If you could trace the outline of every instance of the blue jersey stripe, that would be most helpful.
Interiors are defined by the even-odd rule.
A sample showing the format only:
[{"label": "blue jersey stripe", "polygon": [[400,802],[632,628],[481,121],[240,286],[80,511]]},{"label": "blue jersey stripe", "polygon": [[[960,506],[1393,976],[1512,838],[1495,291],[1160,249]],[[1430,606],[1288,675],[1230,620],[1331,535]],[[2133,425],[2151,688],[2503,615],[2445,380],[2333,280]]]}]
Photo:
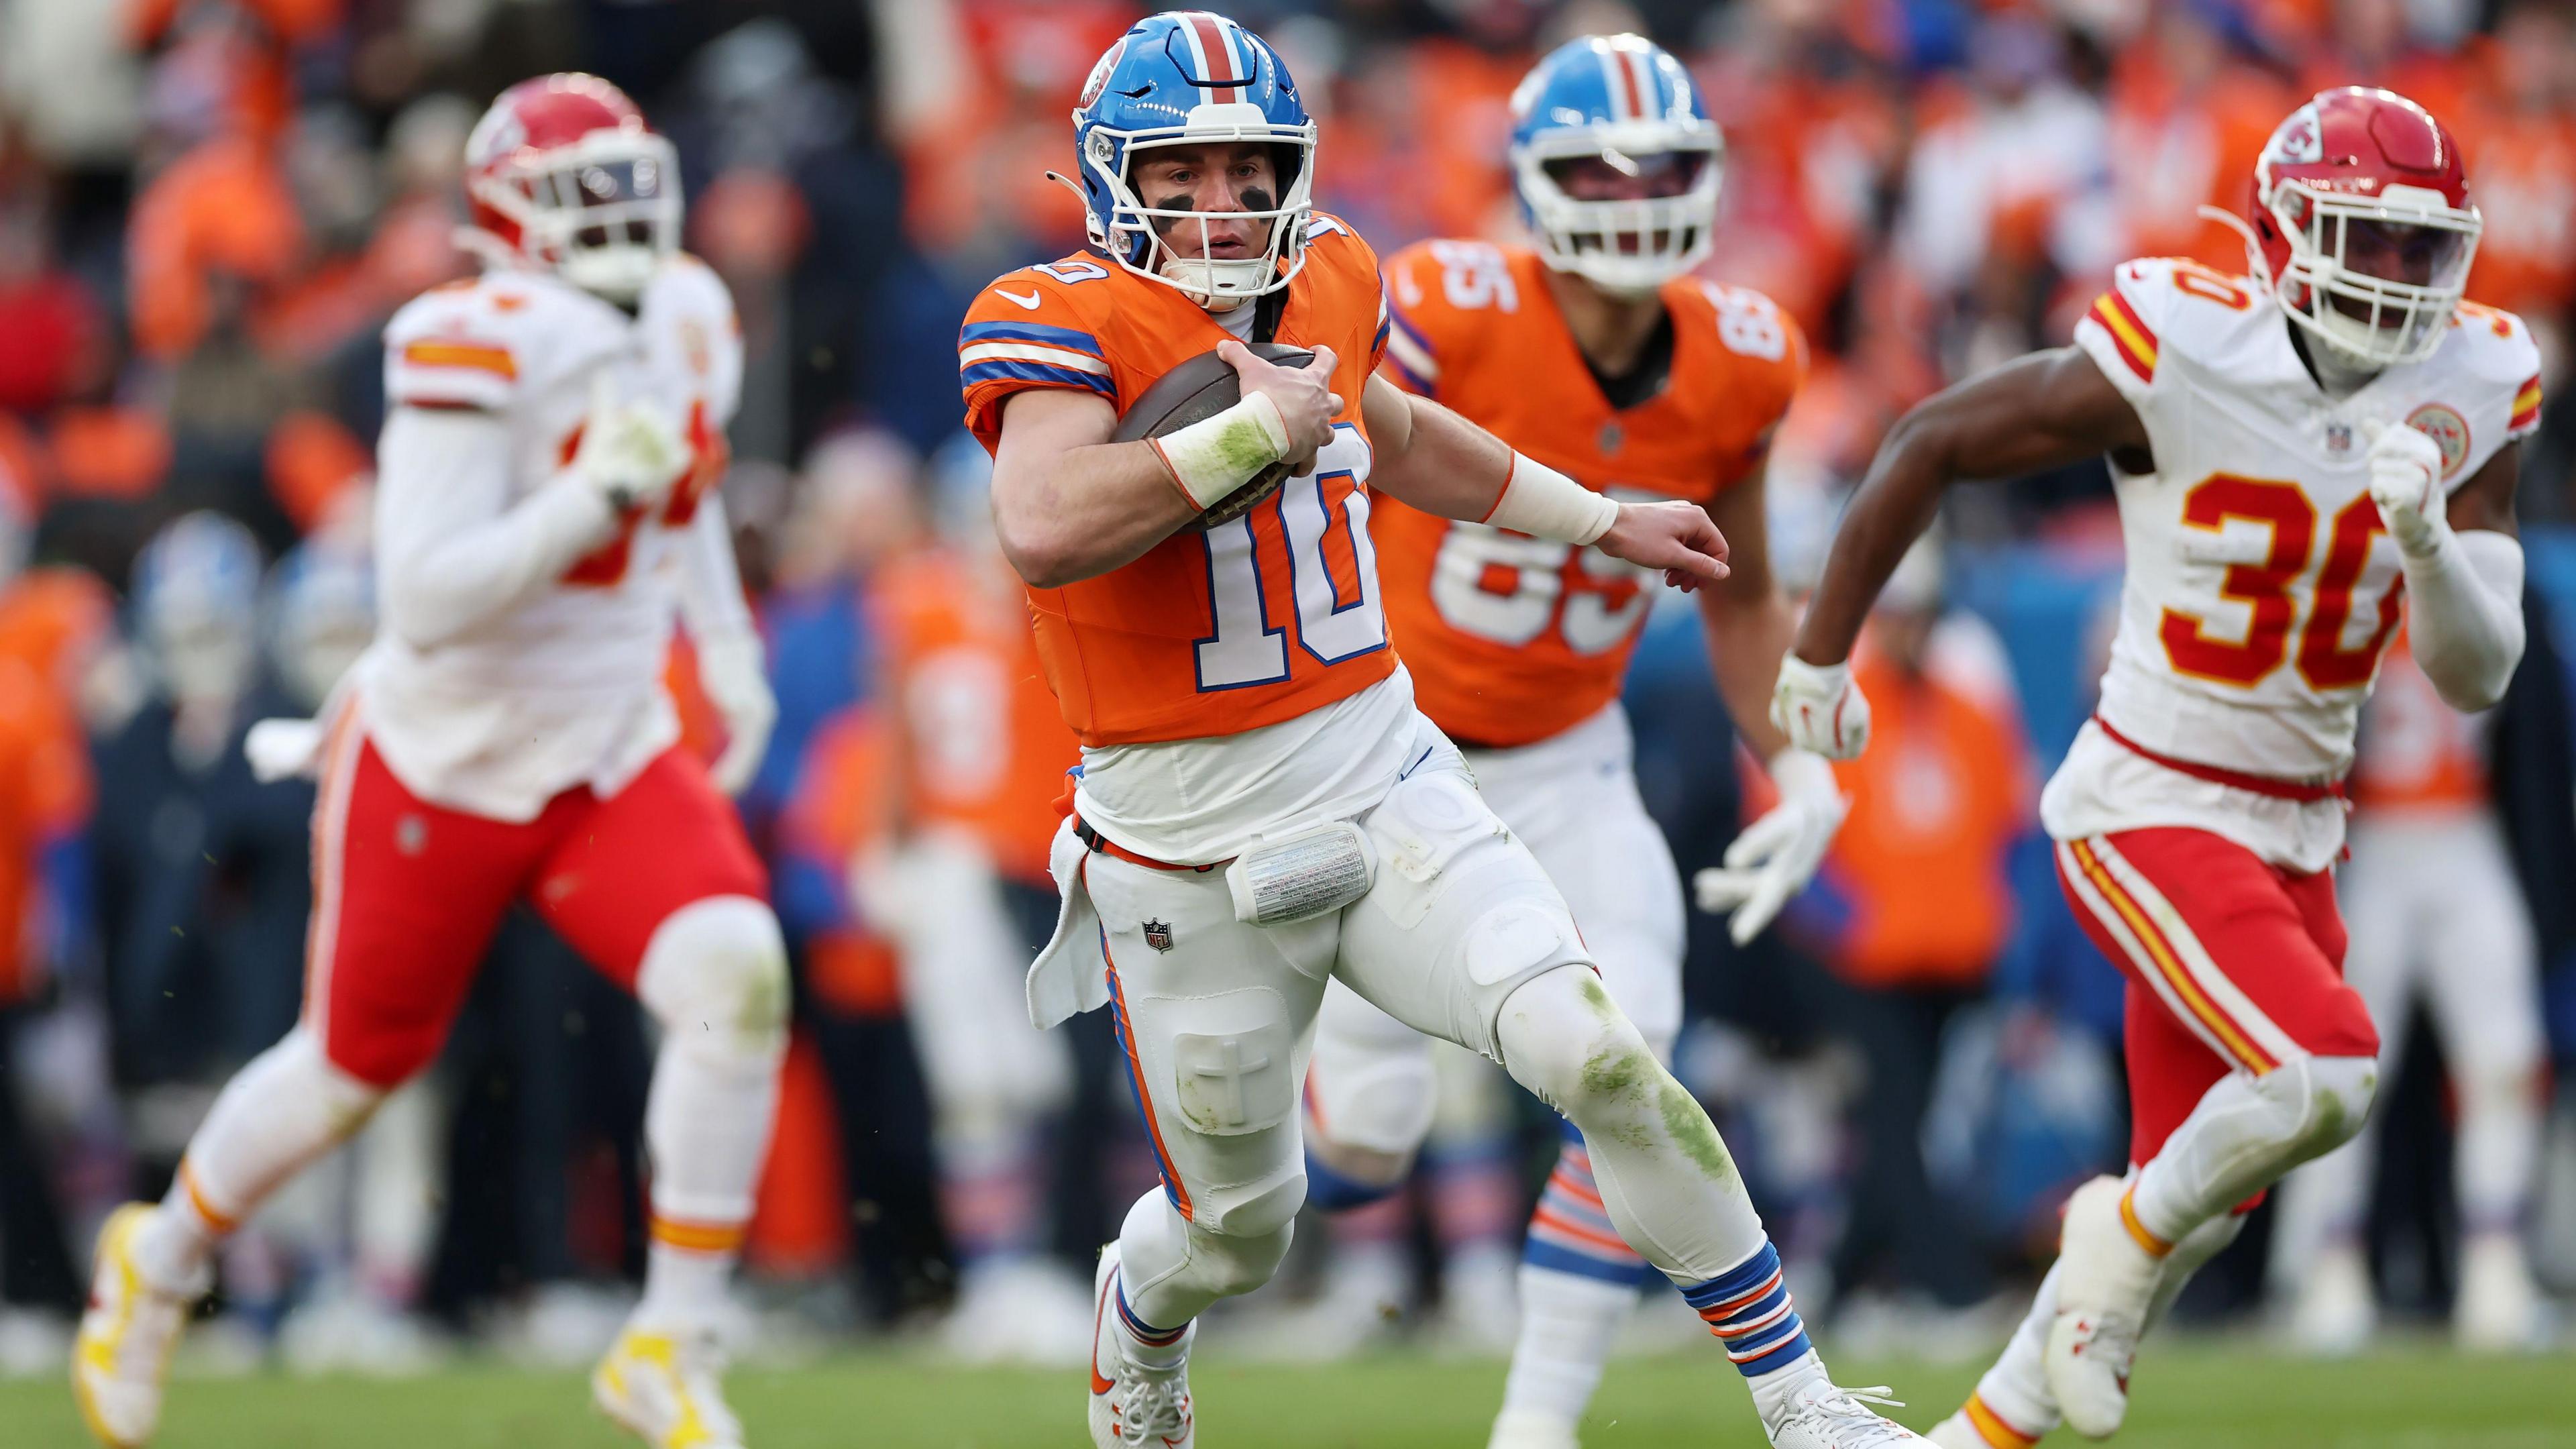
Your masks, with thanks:
[{"label": "blue jersey stripe", "polygon": [[961,347],[980,342],[997,341],[1021,341],[1072,348],[1096,355],[1103,355],[1096,336],[1073,329],[1017,321],[989,321],[965,325],[961,335]]},{"label": "blue jersey stripe", "polygon": [[989,381],[1015,380],[1049,385],[1086,387],[1105,396],[1114,397],[1114,385],[1109,378],[1074,369],[1017,360],[995,359],[974,364],[961,370],[961,384],[967,388]]}]

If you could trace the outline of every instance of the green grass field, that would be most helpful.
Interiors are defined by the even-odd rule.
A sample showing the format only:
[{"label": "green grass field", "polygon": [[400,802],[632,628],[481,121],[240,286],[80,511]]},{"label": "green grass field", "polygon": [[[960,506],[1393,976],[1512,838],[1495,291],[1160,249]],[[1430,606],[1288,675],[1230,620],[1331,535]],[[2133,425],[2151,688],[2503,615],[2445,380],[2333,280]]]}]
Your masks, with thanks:
[{"label": "green grass field", "polygon": [[[2576,1358],[2462,1361],[2429,1348],[2330,1365],[2266,1358],[2246,1343],[2220,1341],[2150,1353],[2122,1445],[2130,1449],[2527,1449],[2576,1445]],[[493,1367],[391,1383],[274,1377],[186,1381],[175,1385],[160,1449],[613,1449],[629,1442],[592,1415],[577,1380]],[[944,1370],[896,1360],[849,1358],[802,1370],[738,1374],[734,1393],[755,1449],[1083,1449],[1080,1375]],[[1332,1369],[1206,1362],[1194,1374],[1202,1444],[1213,1449],[1481,1449],[1500,1365],[1390,1356]],[[1720,1360],[1689,1356],[1624,1361],[1614,1366],[1584,1443],[1591,1449],[1757,1449],[1762,1443],[1745,1394]],[[77,1449],[88,1444],[65,1390],[43,1383],[0,1384],[0,1449]],[[1846,1382],[1890,1381],[1914,1405],[1897,1416],[1924,1427],[1948,1411],[1974,1380],[1974,1369],[1851,1365]]]}]

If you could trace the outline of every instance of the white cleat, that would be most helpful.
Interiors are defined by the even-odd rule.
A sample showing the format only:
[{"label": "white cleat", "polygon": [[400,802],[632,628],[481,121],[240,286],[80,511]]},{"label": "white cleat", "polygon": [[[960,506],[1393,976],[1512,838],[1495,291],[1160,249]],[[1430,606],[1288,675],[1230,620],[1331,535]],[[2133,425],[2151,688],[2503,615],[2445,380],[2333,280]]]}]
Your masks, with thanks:
[{"label": "white cleat", "polygon": [[149,1204],[135,1203],[118,1208],[104,1223],[97,1243],[90,1299],[75,1336],[70,1375],[80,1413],[92,1433],[107,1449],[141,1449],[157,1430],[167,1369],[194,1302],[208,1287],[203,1281],[176,1291],[148,1282],[135,1257],[135,1239],[157,1210]]},{"label": "white cleat", "polygon": [[1554,1418],[1525,1411],[1506,1410],[1497,1415],[1486,1449],[1580,1449],[1575,1426]]},{"label": "white cleat", "polygon": [[1769,1440],[1774,1449],[1887,1449],[1928,1443],[1922,1436],[1877,1414],[1869,1406],[1903,1407],[1903,1403],[1890,1397],[1886,1386],[1857,1389],[1840,1388],[1819,1372],[1812,1382],[1796,1391],[1779,1423],[1769,1427]]},{"label": "white cleat", "polygon": [[725,1362],[723,1350],[714,1333],[666,1333],[630,1327],[624,1330],[591,1376],[593,1401],[605,1416],[657,1449],[743,1449],[743,1427],[723,1398],[720,1381]]},{"label": "white cleat", "polygon": [[2376,1329],[2377,1309],[2372,1281],[2364,1254],[2357,1245],[2341,1244],[2323,1249],[2305,1274],[2291,1312],[2288,1337],[2299,1351],[2316,1357],[2349,1357],[2366,1348]]},{"label": "white cleat", "polygon": [[1094,1449],[1194,1449],[1194,1428],[1187,1374],[1187,1353],[1196,1331],[1195,1322],[1183,1331],[1180,1359],[1170,1367],[1157,1369],[1130,1361],[1122,1350],[1113,1315],[1119,1280],[1119,1250],[1114,1242],[1103,1250],[1095,1276],[1093,1345],[1087,1414]]},{"label": "white cleat", "polygon": [[2066,1424],[2088,1438],[2102,1439],[2116,1432],[2125,1417],[2131,1368],[2160,1273],[2161,1257],[2150,1253],[2126,1221],[2123,1204],[2128,1187],[2124,1180],[2103,1175],[2080,1187],[2069,1201],[2061,1234],[2059,1307],[2043,1352],[2043,1370]]},{"label": "white cleat", "polygon": [[1063,1368],[1084,1360],[1090,1349],[1090,1324],[1084,1320],[1086,1292],[1078,1277],[1047,1259],[982,1266],[967,1273],[956,1300],[940,1330],[941,1351],[952,1361],[970,1365],[1016,1364]]},{"label": "white cleat", "polygon": [[2460,1257],[2460,1280],[2453,1313],[2454,1340],[2462,1350],[2473,1353],[2528,1352],[2544,1345],[2547,1328],[2540,1295],[2520,1236],[2510,1231],[2477,1233],[2463,1238]]}]

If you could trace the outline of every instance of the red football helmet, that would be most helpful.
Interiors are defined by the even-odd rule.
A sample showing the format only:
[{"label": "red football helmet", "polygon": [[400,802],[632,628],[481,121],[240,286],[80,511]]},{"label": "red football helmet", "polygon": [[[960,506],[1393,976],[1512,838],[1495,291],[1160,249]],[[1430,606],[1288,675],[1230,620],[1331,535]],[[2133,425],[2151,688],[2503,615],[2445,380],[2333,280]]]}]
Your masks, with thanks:
[{"label": "red football helmet", "polygon": [[2461,299],[2483,219],[2469,200],[2463,162],[2453,136],[2419,104],[2385,89],[2346,87],[2321,92],[2284,121],[2270,138],[2255,169],[2251,215],[2261,260],[2276,300],[2292,322],[2351,359],[2374,368],[2423,359],[2438,347]]},{"label": "red football helmet", "polygon": [[553,271],[574,284],[615,301],[631,301],[679,241],[682,207],[676,152],[668,140],[652,131],[630,97],[605,80],[583,73],[557,73],[520,82],[500,94],[475,127],[467,143],[465,182],[473,217],[472,245],[509,261]]}]

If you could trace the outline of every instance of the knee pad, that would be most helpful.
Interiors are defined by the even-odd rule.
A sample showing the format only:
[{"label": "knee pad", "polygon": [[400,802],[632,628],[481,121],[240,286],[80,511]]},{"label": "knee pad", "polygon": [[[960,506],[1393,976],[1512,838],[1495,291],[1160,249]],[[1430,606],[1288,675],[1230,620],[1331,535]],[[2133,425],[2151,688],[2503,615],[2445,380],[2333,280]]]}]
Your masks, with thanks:
[{"label": "knee pad", "polygon": [[1516,1080],[1580,1125],[1588,1101],[1643,1103],[1666,1075],[1651,1048],[1589,969],[1559,969],[1525,984],[1504,1004],[1496,1030],[1505,1065]]},{"label": "knee pad", "polygon": [[1288,1217],[1259,1233],[1218,1232],[1192,1221],[1186,1228],[1189,1245],[1189,1276],[1202,1288],[1224,1298],[1252,1292],[1267,1284],[1284,1261],[1293,1239],[1293,1207]]},{"label": "knee pad", "polygon": [[1431,1041],[1337,984],[1328,991],[1319,1020],[1305,1085],[1311,1138],[1330,1160],[1341,1161],[1343,1150],[1374,1158],[1408,1162],[1431,1129],[1439,1093]]},{"label": "knee pad", "polygon": [[789,1008],[789,983],[784,945],[775,916],[766,904],[746,896],[721,896],[696,901],[672,913],[653,933],[638,971],[637,995],[662,1025],[669,1040],[683,1049],[723,1063],[766,1069],[784,1052]]},{"label": "knee pad", "polygon": [[2305,1157],[2319,1156],[2340,1146],[2361,1131],[2375,1098],[2379,1067],[2374,1057],[2307,1057],[2281,1066],[2255,1080],[2256,1091],[2291,1123],[2290,1139]]}]

